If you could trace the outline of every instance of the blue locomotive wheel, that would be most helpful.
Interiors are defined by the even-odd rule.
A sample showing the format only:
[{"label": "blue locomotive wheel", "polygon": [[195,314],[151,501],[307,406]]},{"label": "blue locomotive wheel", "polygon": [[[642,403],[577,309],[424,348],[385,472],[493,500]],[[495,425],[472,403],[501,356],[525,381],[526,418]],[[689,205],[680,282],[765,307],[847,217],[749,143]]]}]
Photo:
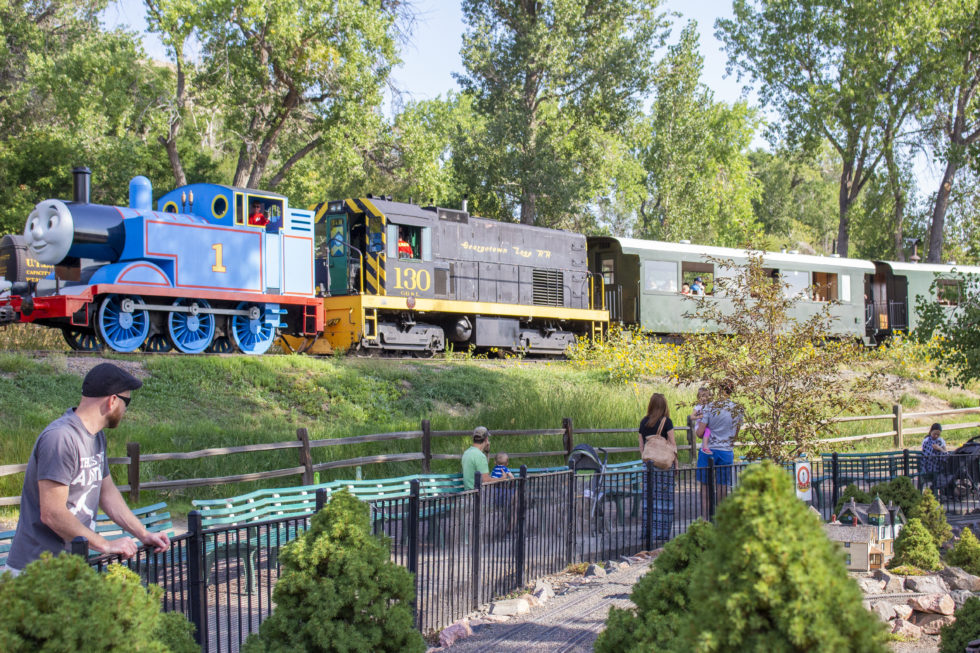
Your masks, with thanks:
[{"label": "blue locomotive wheel", "polygon": [[72,350],[77,351],[94,352],[101,351],[103,346],[98,337],[93,331],[71,327],[66,327],[62,329],[63,337]]},{"label": "blue locomotive wheel", "polygon": [[97,329],[98,334],[106,345],[115,351],[125,353],[132,352],[139,348],[146,339],[150,328],[149,311],[134,308],[131,304],[143,304],[142,299],[137,296],[131,296],[109,295],[102,301],[98,312]]},{"label": "blue locomotive wheel", "polygon": [[[264,310],[262,306],[258,306],[258,315],[233,315],[231,322],[231,332],[233,340],[241,352],[246,354],[257,355],[265,353],[270,347],[276,338],[276,332],[272,325],[263,319]],[[243,302],[237,306],[237,310],[251,310],[256,305]]]},{"label": "blue locomotive wheel", "polygon": [[169,337],[175,347],[182,353],[195,354],[204,352],[211,345],[215,331],[215,319],[212,313],[201,313],[197,309],[209,309],[210,305],[204,300],[193,300],[182,298],[175,301],[172,306],[189,307],[191,312],[172,312],[168,314],[167,323]]}]

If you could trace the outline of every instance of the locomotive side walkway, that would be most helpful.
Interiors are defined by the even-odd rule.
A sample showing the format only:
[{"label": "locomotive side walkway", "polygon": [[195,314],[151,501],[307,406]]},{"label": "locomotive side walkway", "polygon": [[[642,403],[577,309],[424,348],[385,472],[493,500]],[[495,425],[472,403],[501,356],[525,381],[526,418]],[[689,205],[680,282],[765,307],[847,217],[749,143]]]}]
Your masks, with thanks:
[{"label": "locomotive side walkway", "polygon": [[473,636],[459,640],[449,647],[436,650],[452,653],[474,653],[488,651],[503,653],[526,653],[529,649],[539,653],[567,653],[591,651],[596,638],[604,628],[609,609],[613,606],[623,608],[633,606],[629,598],[636,581],[649,570],[651,559],[622,567],[602,578],[594,577],[578,585],[574,585],[542,606],[531,608],[531,612],[502,623],[482,623],[475,627]]}]

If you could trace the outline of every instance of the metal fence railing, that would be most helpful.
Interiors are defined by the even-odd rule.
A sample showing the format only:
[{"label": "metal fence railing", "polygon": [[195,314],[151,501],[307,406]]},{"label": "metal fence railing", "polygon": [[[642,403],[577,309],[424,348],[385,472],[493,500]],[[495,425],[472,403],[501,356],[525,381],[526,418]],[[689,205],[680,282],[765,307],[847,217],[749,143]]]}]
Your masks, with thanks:
[{"label": "metal fence railing", "polygon": [[[522,589],[538,578],[559,571],[574,562],[613,560],[657,547],[687,530],[696,519],[712,517],[720,500],[738,485],[749,463],[662,471],[639,464],[598,474],[577,473],[570,470],[529,476],[523,467],[517,478],[488,484],[477,482],[474,490],[430,496],[421,492],[418,480],[412,481],[409,495],[370,502],[373,532],[390,538],[392,561],[414,573],[416,585],[415,611],[417,628],[426,633],[440,629],[495,598]],[[164,610],[183,612],[196,625],[203,652],[234,652],[273,610],[273,591],[280,574],[279,549],[309,528],[309,517],[295,517],[204,530],[196,510],[189,515],[189,532],[172,539],[171,549],[158,555],[142,548],[136,557],[124,562],[147,582],[162,586]],[[904,475],[919,488],[932,487],[949,514],[968,512],[980,507],[980,462],[976,456],[945,456],[923,460],[918,452],[905,451],[880,454],[834,454],[811,461],[812,506],[828,519],[847,485],[852,483],[866,491],[881,483]],[[104,555],[91,562],[100,569],[119,558]],[[322,490],[316,498],[319,511],[327,497]],[[78,553],[84,552],[84,540],[76,545]]]}]

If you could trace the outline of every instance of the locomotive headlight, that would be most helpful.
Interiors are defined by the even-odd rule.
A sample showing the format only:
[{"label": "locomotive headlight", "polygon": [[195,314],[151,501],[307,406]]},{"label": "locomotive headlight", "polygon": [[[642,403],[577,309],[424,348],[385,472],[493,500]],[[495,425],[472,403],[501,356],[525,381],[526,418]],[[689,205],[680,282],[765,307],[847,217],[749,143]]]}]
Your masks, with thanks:
[{"label": "locomotive headlight", "polygon": [[59,263],[67,256],[73,240],[74,227],[71,212],[65,204],[58,200],[46,200],[37,204],[29,216],[24,231],[24,236],[31,254],[37,261],[51,265]]}]

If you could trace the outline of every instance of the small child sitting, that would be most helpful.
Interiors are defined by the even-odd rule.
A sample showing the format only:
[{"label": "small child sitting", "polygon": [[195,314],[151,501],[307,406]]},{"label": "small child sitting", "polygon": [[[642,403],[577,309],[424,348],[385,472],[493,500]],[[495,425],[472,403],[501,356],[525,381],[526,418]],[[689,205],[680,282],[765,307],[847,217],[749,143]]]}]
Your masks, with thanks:
[{"label": "small child sitting", "polygon": [[[704,409],[711,403],[711,391],[708,387],[703,387],[698,390],[697,397],[697,403],[694,407],[694,416],[697,421],[701,420]],[[711,455],[711,451],[708,445],[710,429],[705,427],[700,451],[706,455]]]},{"label": "small child sitting", "polygon": [[495,460],[496,464],[491,472],[490,477],[498,479],[512,479],[515,477],[508,468],[509,456],[505,453],[501,452],[501,453],[496,454]]}]

